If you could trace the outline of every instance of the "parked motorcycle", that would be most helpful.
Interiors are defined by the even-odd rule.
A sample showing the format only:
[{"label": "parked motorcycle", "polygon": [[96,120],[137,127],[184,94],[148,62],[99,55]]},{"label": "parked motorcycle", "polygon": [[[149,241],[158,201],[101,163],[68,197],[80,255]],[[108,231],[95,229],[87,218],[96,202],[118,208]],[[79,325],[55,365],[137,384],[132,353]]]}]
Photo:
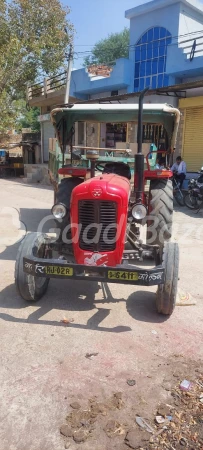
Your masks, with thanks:
[{"label": "parked motorcycle", "polygon": [[199,177],[196,179],[191,179],[189,182],[188,187],[188,191],[185,196],[184,198],[184,202],[186,206],[190,209],[195,210],[198,212],[203,206],[203,167],[202,167],[200,172],[199,173]]}]

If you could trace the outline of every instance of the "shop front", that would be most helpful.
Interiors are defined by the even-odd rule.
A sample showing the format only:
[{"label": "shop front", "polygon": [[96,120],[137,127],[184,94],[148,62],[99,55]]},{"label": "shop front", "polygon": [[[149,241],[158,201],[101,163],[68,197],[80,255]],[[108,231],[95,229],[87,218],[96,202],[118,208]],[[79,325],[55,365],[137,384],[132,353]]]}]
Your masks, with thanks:
[{"label": "shop front", "polygon": [[193,97],[179,100],[179,107],[183,115],[183,126],[182,149],[182,156],[187,165],[187,172],[198,172],[203,165],[203,96],[198,97]]}]

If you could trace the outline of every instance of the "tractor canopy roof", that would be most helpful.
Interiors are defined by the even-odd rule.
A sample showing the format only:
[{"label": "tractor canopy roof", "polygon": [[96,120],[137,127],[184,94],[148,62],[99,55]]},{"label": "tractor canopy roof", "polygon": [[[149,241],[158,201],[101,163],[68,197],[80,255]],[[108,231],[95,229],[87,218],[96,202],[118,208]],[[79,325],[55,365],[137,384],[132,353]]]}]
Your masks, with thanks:
[{"label": "tractor canopy roof", "polygon": [[[74,123],[80,121],[84,122],[99,123],[103,122],[106,123],[116,123],[137,122],[138,116],[139,104],[71,104],[53,109],[51,113],[51,118],[56,131],[59,142],[61,147],[69,143],[71,136]],[[143,123],[158,124],[163,124],[168,134],[171,149],[175,147],[175,145],[180,118],[180,114],[179,110],[166,104],[143,104]]]}]

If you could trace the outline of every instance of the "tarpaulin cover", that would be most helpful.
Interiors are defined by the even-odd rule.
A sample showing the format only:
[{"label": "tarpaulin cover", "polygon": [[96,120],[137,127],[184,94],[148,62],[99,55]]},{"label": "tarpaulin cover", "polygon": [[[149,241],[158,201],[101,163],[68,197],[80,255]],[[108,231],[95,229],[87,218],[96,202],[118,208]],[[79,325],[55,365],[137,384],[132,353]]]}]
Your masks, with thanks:
[{"label": "tarpaulin cover", "polygon": [[[51,113],[51,118],[56,131],[60,146],[63,152],[65,149],[65,145],[70,143],[71,134],[75,122],[108,123],[117,123],[138,122],[138,104],[75,104],[67,106],[53,109]],[[166,104],[145,104],[143,107],[143,123],[158,124],[162,124],[166,130],[169,138],[171,148],[175,147],[175,145],[180,117],[180,113],[178,109],[173,108]]]}]

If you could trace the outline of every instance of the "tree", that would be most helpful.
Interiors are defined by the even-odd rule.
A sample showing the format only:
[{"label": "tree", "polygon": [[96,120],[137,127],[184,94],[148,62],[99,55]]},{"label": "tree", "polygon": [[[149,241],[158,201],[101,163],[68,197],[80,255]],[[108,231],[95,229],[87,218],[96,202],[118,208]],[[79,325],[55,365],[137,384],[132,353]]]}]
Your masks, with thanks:
[{"label": "tree", "polygon": [[16,124],[15,128],[17,132],[22,132],[22,128],[30,128],[35,132],[39,132],[40,130],[40,122],[38,121],[38,117],[40,114],[40,108],[36,107],[34,107],[27,109],[25,100],[21,100],[21,105],[19,105],[20,113],[19,118],[18,116],[16,120]]},{"label": "tree", "polygon": [[123,57],[128,58],[129,52],[129,29],[125,28],[122,32],[110,34],[106,39],[101,40],[95,44],[92,50],[92,54],[88,56],[84,59],[84,65],[86,66],[94,64],[109,64],[113,63],[117,59]]},{"label": "tree", "polygon": [[0,0],[0,109],[0,129],[7,127],[12,126],[16,116],[16,106],[14,102],[20,98],[25,98],[26,88],[26,84],[38,81],[45,74],[48,76],[56,73],[56,71],[63,67],[66,59],[67,46],[71,42],[73,33],[73,27],[67,18],[69,10],[63,7],[59,0],[16,0]]}]

